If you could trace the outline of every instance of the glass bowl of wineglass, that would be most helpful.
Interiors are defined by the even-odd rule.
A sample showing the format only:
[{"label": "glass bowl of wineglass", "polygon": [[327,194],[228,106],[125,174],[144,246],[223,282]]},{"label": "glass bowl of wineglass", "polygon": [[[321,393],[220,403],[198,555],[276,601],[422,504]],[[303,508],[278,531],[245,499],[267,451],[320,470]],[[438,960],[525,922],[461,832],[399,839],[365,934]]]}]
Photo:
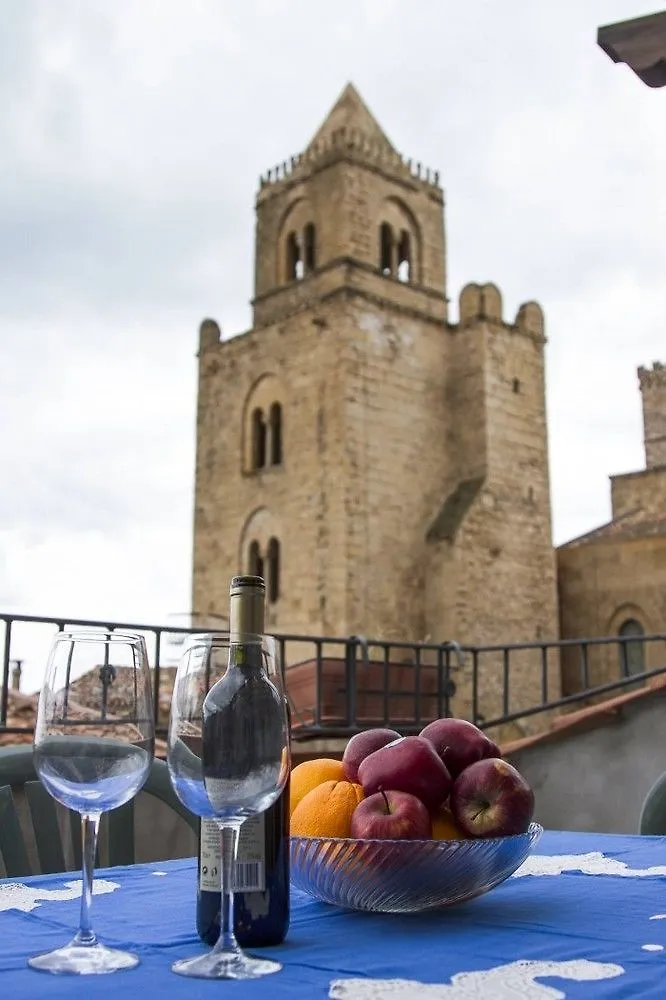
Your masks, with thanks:
[{"label": "glass bowl of wineglass", "polygon": [[[33,746],[36,773],[49,793],[58,803],[81,814],[82,832],[82,886],[80,928],[71,943],[27,960],[33,969],[59,974],[103,974],[134,967],[140,961],[136,955],[101,944],[91,926],[90,915],[94,867],[100,818],[103,812],[122,806],[136,795],[148,777],[154,754],[154,720],[148,661],[144,637],[138,634],[93,629],[74,632],[59,631],[53,641],[40,694]],[[77,680],[86,677],[86,699],[77,700]]]},{"label": "glass bowl of wineglass", "polygon": [[268,809],[276,801],[288,779],[290,763],[290,740],[287,705],[282,682],[278,644],[272,637],[255,633],[228,635],[210,633],[192,636],[186,643],[179,662],[172,699],[168,741],[168,762],[172,784],[183,805],[200,818],[214,820],[220,830],[221,850],[220,935],[212,951],[175,962],[173,971],[184,976],[214,979],[255,979],[281,969],[281,963],[249,955],[240,948],[234,933],[233,897],[234,871],[240,826],[246,819]]}]

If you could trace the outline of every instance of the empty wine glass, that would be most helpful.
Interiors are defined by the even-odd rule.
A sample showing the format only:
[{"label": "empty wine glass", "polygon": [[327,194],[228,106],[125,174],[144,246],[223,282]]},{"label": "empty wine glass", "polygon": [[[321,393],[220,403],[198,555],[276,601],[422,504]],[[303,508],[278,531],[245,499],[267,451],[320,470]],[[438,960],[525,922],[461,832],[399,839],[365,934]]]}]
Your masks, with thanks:
[{"label": "empty wine glass", "polygon": [[94,866],[101,813],[121,806],[136,795],[148,776],[154,752],[154,726],[149,669],[145,641],[140,635],[110,631],[88,631],[58,633],[53,642],[40,695],[34,738],[34,756],[36,772],[49,793],[63,805],[82,814],[82,886],[80,928],[70,944],[27,960],[32,968],[53,973],[92,974],[107,973],[134,967],[140,961],[136,955],[102,945],[91,927],[90,916]]},{"label": "empty wine glass", "polygon": [[269,808],[276,801],[288,778],[290,761],[290,742],[287,706],[282,681],[278,644],[271,636],[245,634],[236,641],[227,635],[208,634],[192,636],[182,650],[173,692],[168,741],[168,762],[173,788],[183,804],[201,818],[215,820],[221,832],[221,884],[220,937],[211,952],[175,962],[172,971],[185,976],[216,979],[253,979],[282,969],[281,963],[247,955],[241,948],[234,935],[233,878],[240,827],[245,819]]}]

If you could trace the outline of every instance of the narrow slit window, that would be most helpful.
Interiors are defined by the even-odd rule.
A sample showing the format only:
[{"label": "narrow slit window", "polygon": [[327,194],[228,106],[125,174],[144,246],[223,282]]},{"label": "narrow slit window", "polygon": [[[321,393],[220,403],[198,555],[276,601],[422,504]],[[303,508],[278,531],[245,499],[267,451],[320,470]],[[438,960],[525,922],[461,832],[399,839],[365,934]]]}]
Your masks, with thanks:
[{"label": "narrow slit window", "polygon": [[398,245],[398,262],[397,275],[399,280],[406,283],[410,281],[411,275],[411,255],[410,234],[404,229],[401,233]]},{"label": "narrow slit window", "polygon": [[304,235],[304,269],[306,274],[312,273],[316,268],[316,233],[314,224],[310,223],[305,226]]},{"label": "narrow slit window", "polygon": [[382,223],[380,230],[380,270],[383,276],[391,276],[393,273],[393,244],[394,246],[393,233],[391,227],[388,223]]},{"label": "narrow slit window", "polygon": [[248,558],[248,568],[249,574],[264,578],[264,569],[263,560],[259,544],[257,541],[252,541],[249,547]]},{"label": "narrow slit window", "polygon": [[253,469],[258,470],[264,468],[266,464],[266,446],[267,430],[264,415],[261,409],[257,408],[253,411],[252,418],[252,453]]},{"label": "narrow slit window", "polygon": [[300,279],[303,275],[303,263],[301,253],[301,248],[299,238],[295,232],[291,232],[287,238],[287,245],[286,249],[287,261],[287,280],[291,281]]},{"label": "narrow slit window", "polygon": [[268,565],[268,578],[267,583],[269,603],[273,604],[277,602],[280,594],[280,545],[278,540],[273,536],[268,543],[267,561]]},{"label": "narrow slit window", "polygon": [[283,452],[282,443],[282,408],[280,402],[275,402],[271,405],[269,421],[270,433],[270,459],[271,465],[281,465]]}]

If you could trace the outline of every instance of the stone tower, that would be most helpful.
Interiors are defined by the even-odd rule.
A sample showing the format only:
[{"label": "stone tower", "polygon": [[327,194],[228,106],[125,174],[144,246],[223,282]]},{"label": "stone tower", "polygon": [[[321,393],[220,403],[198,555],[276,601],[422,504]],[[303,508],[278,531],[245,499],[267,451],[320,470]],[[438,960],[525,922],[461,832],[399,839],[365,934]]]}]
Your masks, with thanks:
[{"label": "stone tower", "polygon": [[544,317],[535,302],[523,305],[512,323],[503,319],[501,295],[494,285],[468,285],[459,296],[459,323],[449,323],[442,191],[437,174],[401,157],[352,86],[347,86],[307,149],[262,177],[257,197],[254,320],[252,330],[224,341],[214,321],[203,322],[200,332],[193,594],[194,611],[224,613],[230,575],[240,570],[261,569],[268,580],[270,626],[280,631],[438,641],[449,638],[478,643],[526,641],[557,636],[555,562],[552,548],[544,380]]},{"label": "stone tower", "polygon": [[646,469],[651,469],[666,465],[666,366],[656,361],[651,368],[639,367],[638,372],[639,381],[642,397],[643,411],[644,441]]}]

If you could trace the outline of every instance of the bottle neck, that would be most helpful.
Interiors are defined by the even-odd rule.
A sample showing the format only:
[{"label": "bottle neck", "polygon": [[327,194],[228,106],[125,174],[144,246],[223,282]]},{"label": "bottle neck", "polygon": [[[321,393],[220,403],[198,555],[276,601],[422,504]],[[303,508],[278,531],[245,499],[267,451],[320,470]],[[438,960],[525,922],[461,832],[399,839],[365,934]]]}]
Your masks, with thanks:
[{"label": "bottle neck", "polygon": [[236,646],[240,645],[247,646],[253,645],[261,646],[264,629],[264,596],[262,592],[248,588],[243,592],[232,593],[230,601],[230,644]]}]

